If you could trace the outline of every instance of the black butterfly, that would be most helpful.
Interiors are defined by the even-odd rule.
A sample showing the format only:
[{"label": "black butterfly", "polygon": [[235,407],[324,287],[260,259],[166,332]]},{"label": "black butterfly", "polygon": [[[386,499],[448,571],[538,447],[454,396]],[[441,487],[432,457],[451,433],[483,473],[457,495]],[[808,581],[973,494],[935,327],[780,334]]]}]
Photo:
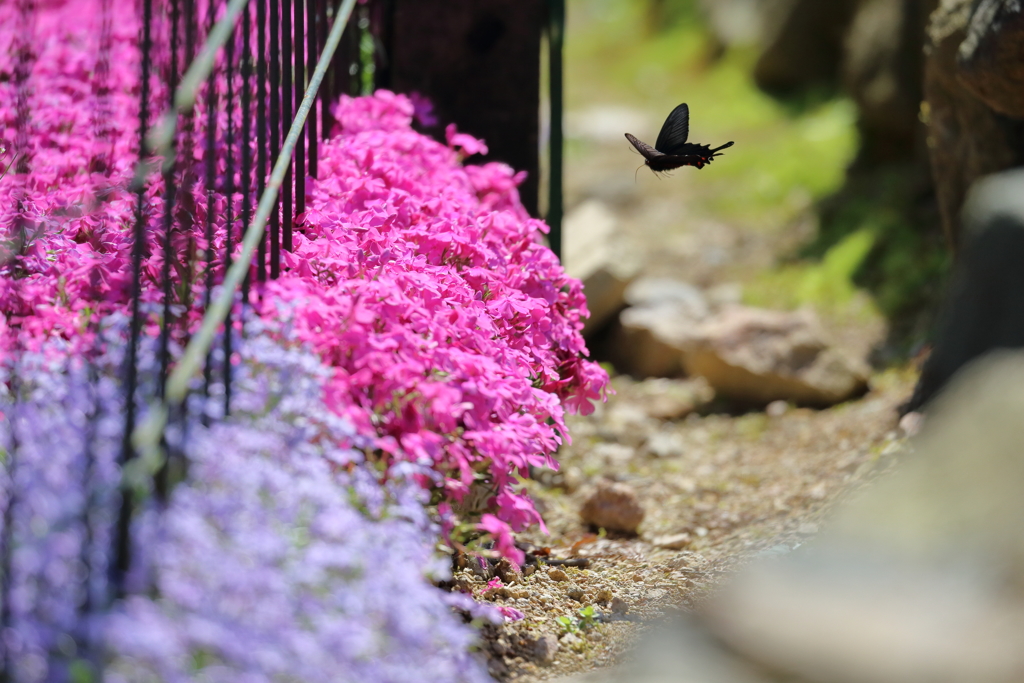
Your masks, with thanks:
[{"label": "black butterfly", "polygon": [[675,169],[684,166],[694,166],[699,169],[711,162],[720,151],[734,145],[733,140],[712,150],[708,145],[687,142],[689,125],[689,111],[686,103],[678,105],[670,114],[661,129],[654,148],[628,133],[625,134],[626,138],[646,159],[646,164],[656,173]]}]

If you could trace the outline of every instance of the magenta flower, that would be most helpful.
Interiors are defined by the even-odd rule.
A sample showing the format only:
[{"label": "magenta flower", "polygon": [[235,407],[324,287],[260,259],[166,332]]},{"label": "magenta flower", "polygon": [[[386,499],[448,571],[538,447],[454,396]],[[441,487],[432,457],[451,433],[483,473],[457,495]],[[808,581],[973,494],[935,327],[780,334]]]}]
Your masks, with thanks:
[{"label": "magenta flower", "polygon": [[[581,320],[588,315],[580,283],[569,277],[542,240],[548,226],[526,214],[516,188],[525,176],[500,163],[463,167],[463,157],[487,152],[485,143],[448,126],[444,145],[411,130],[412,119],[423,106],[402,95],[380,90],[371,97],[343,97],[331,107],[336,123],[332,137],[320,146],[318,177],[307,184],[307,210],[296,228],[293,251],[284,254],[282,278],[253,290],[253,308],[268,322],[292,324],[295,335],[333,369],[322,398],[335,413],[348,419],[389,469],[407,461],[428,466],[435,476],[417,478],[447,501],[462,501],[475,485],[491,490],[488,511],[514,531],[543,521],[516,481],[534,466],[558,467],[553,454],[567,438],[564,410],[588,412],[605,390],[607,375],[586,357]],[[100,98],[95,83],[102,13],[99,0],[51,1],[36,13],[33,68],[29,81],[29,174],[7,173],[0,186],[0,245],[15,245],[19,226],[26,225],[30,240],[15,258],[0,253],[0,353],[22,348],[75,356],[92,344],[91,320],[128,311],[135,198],[128,189],[136,153],[139,18],[130,7],[118,13],[112,32],[107,96]],[[183,343],[201,319],[206,249],[224,250],[228,201],[220,195],[210,207],[202,186],[186,183],[178,189],[179,206],[188,206],[195,220],[175,238],[176,343]],[[144,214],[151,240],[143,266],[143,299],[147,332],[157,328],[164,256],[159,239],[163,207],[161,179],[152,175],[146,188]],[[0,144],[11,149],[18,118],[13,80],[0,80]],[[0,42],[17,43],[16,5],[0,3]],[[201,178],[205,151],[199,146],[180,160],[187,177]],[[217,119],[216,172],[225,174],[223,131],[227,119]],[[0,72],[12,73],[14,50],[0,53]],[[207,214],[214,220],[214,240],[209,245],[203,232]],[[202,106],[195,115],[196,139],[204,138]],[[220,283],[223,266],[214,264],[213,280]],[[168,94],[157,83],[154,102]],[[242,194],[232,197],[237,214]]]}]

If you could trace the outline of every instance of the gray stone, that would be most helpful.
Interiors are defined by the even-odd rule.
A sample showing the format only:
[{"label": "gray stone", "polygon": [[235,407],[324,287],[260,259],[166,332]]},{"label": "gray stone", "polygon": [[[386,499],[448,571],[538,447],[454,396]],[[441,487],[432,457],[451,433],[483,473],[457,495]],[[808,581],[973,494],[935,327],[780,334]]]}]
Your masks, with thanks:
[{"label": "gray stone", "polygon": [[557,638],[551,634],[543,634],[533,641],[530,652],[534,660],[543,665],[550,665],[554,660],[559,649],[559,643]]},{"label": "gray stone", "polygon": [[973,186],[964,208],[964,243],[960,257],[955,265],[946,297],[933,337],[933,350],[924,364],[914,395],[904,408],[908,411],[920,411],[958,370],[980,354],[995,348],[1024,348],[1024,271],[1020,266],[1024,258],[1024,170],[1015,169],[983,178]]},{"label": "gray stone", "polygon": [[701,320],[709,315],[709,304],[701,291],[688,283],[670,278],[643,277],[632,282],[625,291],[624,300],[630,307],[620,313],[618,334],[613,343],[613,356],[616,367],[621,371],[641,377],[671,377],[681,373],[680,344]]},{"label": "gray stone", "polygon": [[647,452],[656,457],[661,458],[677,457],[683,455],[685,451],[685,445],[681,435],[677,432],[673,431],[668,432],[662,431],[651,435],[647,442],[646,447]]},{"label": "gray stone", "polygon": [[626,533],[635,534],[645,515],[644,510],[635,491],[628,485],[601,480],[581,508],[581,518],[584,523],[597,527]]},{"label": "gray stone", "polygon": [[673,377],[682,374],[682,344],[694,330],[698,322],[686,316],[684,312],[671,305],[653,307],[636,307],[623,310],[619,317],[620,327],[613,343],[613,356],[616,367],[621,371],[640,377]]},{"label": "gray stone", "polygon": [[627,304],[634,307],[648,307],[671,306],[677,309],[681,315],[694,320],[702,320],[710,313],[707,301],[701,290],[688,283],[670,278],[642,277],[632,282],[625,291],[624,298]]},{"label": "gray stone", "polygon": [[615,215],[604,203],[592,199],[584,202],[567,214],[564,223],[563,264],[568,274],[582,281],[590,316],[584,323],[584,335],[588,334],[602,327],[624,307],[624,295],[626,288],[639,272],[638,264],[628,259],[624,259],[613,243],[617,222]]},{"label": "gray stone", "polygon": [[682,371],[681,356],[682,346],[700,323],[707,318],[709,311],[707,300],[699,290],[686,283],[664,278],[646,278],[635,281],[626,291],[625,300],[632,305],[619,315],[620,331],[614,342],[616,366],[622,370],[641,377],[673,377]]},{"label": "gray stone", "polygon": [[549,578],[553,581],[560,582],[564,582],[569,580],[566,572],[561,569],[554,568],[549,570],[547,574]]},{"label": "gray stone", "polygon": [[656,547],[663,549],[674,550],[681,550],[689,546],[693,542],[690,533],[682,533],[656,537],[650,542]]},{"label": "gray stone", "polygon": [[610,607],[613,613],[618,614],[626,614],[629,610],[629,604],[619,596],[612,596],[610,603]]}]

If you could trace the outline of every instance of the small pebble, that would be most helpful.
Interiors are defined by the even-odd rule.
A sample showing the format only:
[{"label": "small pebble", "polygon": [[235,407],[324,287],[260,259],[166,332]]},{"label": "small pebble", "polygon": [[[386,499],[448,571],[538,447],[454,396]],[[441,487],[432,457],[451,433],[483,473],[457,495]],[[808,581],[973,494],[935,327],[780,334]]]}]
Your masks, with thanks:
[{"label": "small pebble", "polygon": [[596,596],[595,601],[599,603],[607,603],[613,600],[613,596],[612,591],[608,589],[603,589],[598,592]]},{"label": "small pebble", "polygon": [[582,602],[585,594],[583,590],[577,586],[571,584],[567,593],[568,597],[578,602]]},{"label": "small pebble", "polygon": [[554,635],[548,634],[544,634],[534,641],[531,649],[533,657],[536,661],[543,665],[550,665],[554,660],[559,648],[559,644],[558,640]]},{"label": "small pebble", "polygon": [[560,582],[569,580],[568,576],[563,570],[555,568],[548,571],[548,577],[554,581],[558,581]]},{"label": "small pebble", "polygon": [[506,558],[502,558],[496,565],[494,569],[495,573],[504,583],[508,584],[515,583],[521,576],[519,568]]},{"label": "small pebble", "polygon": [[625,600],[617,596],[613,597],[610,603],[611,610],[615,613],[620,614],[624,614],[629,611],[629,607]]}]

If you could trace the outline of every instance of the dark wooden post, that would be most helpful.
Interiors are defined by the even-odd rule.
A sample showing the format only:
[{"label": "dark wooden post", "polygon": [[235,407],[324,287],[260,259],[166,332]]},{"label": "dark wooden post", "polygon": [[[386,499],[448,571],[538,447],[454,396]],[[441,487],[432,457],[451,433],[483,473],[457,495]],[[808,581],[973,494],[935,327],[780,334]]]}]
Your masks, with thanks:
[{"label": "dark wooden post", "polygon": [[537,215],[539,157],[540,55],[541,37],[547,17],[547,0],[394,0],[386,81],[379,85],[404,93],[418,92],[432,100],[440,126],[431,133],[443,138],[443,125],[454,121],[460,130],[485,139],[490,151],[484,161],[499,160],[530,174],[520,189],[523,204],[532,215]]}]

